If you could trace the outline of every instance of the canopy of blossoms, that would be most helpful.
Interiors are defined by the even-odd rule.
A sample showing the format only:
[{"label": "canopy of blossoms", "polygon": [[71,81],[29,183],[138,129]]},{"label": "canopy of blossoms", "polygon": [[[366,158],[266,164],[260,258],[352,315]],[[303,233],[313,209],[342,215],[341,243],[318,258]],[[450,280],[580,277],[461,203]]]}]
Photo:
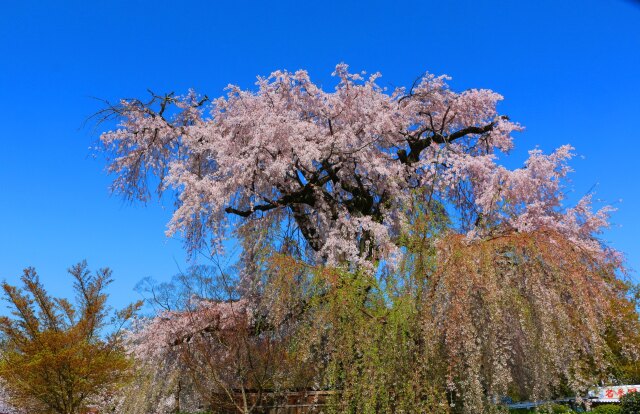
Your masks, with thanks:
[{"label": "canopy of blossoms", "polygon": [[150,176],[159,179],[158,191],[175,189],[178,199],[167,233],[183,232],[190,247],[197,248],[209,241],[216,246],[240,221],[255,217],[273,220],[291,219],[312,254],[326,264],[345,260],[367,262],[399,253],[395,240],[404,224],[400,211],[417,189],[426,190],[432,198],[458,210],[461,229],[471,237],[480,237],[494,231],[549,229],[560,232],[579,245],[594,252],[604,252],[594,236],[607,222],[608,209],[592,213],[589,196],[570,209],[563,208],[563,184],[572,147],[564,146],[548,156],[534,149],[522,169],[509,170],[497,164],[497,155],[513,148],[512,133],[522,128],[497,111],[496,105],[503,97],[488,89],[472,89],[457,93],[448,88],[446,76],[423,75],[410,89],[398,88],[390,91],[378,85],[379,73],[368,76],[350,72],[346,64],[338,64],[333,75],[338,79],[335,89],[327,92],[311,81],[307,71],[278,71],[265,78],[259,77],[256,90],[244,90],[230,84],[226,96],[211,100],[191,92],[184,96],[152,96],[151,101],[124,100],[106,110],[107,116],[116,115],[120,128],[102,134],[101,140],[109,156],[109,170],[115,175],[114,190],[130,198],[148,200]]},{"label": "canopy of blossoms", "polygon": [[241,299],[236,301],[221,301],[197,300],[192,309],[177,311],[164,311],[152,318],[138,320],[130,334],[128,340],[130,352],[140,360],[155,361],[163,360],[165,354],[171,352],[172,347],[189,342],[194,338],[213,333],[235,332],[240,329],[246,329],[250,318],[247,299]]}]

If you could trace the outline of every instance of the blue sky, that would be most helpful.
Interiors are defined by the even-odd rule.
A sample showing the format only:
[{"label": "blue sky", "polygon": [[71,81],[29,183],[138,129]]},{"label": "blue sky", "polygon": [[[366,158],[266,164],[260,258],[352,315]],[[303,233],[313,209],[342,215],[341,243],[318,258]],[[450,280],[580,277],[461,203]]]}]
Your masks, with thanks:
[{"label": "blue sky", "polygon": [[516,137],[516,149],[506,162],[511,167],[520,165],[528,149],[538,146],[547,152],[565,143],[572,143],[581,156],[573,161],[572,200],[595,188],[596,197],[619,208],[604,239],[627,254],[630,267],[640,270],[640,248],[636,235],[640,233],[640,160],[640,2],[615,0],[517,1],[395,1],[391,2],[307,1],[254,2],[250,1],[22,1],[4,2],[0,16],[0,111],[2,149],[0,153],[0,278],[16,284],[22,268],[34,265],[54,295],[71,294],[67,268],[85,257],[92,268],[108,266],[114,270],[113,302],[117,307],[138,297],[131,288],[145,275],[166,280],[186,264],[180,241],[165,238],[164,230],[172,209],[171,199],[133,206],[109,194],[104,160],[90,155],[98,133],[82,122],[102,106],[93,97],[111,100],[144,95],[146,90],[184,92],[189,88],[217,97],[229,82],[250,88],[257,75],[265,75],[276,69],[307,69],[318,82],[332,88],[330,74],[336,63],[345,61],[355,70],[380,71],[387,86],[408,85],[424,71],[451,75],[453,89],[492,88],[506,97],[499,108],[528,129]]}]

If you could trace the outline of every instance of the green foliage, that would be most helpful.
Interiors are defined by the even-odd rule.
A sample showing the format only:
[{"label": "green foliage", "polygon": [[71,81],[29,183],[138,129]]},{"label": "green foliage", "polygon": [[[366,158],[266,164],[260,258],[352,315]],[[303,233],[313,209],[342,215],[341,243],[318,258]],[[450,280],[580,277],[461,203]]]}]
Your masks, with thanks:
[{"label": "green foliage", "polygon": [[[613,268],[596,264],[570,241],[553,232],[511,233],[472,243],[450,230],[444,209],[436,203],[425,204],[416,197],[415,204],[407,207],[408,224],[397,241],[406,254],[398,267],[373,273],[368,269],[311,267],[285,255],[271,255],[268,285],[276,298],[268,300],[283,308],[269,311],[283,321],[293,315],[302,315],[291,352],[314,369],[318,384],[324,388],[340,391],[334,402],[335,412],[417,412],[492,413],[507,409],[494,406],[496,399],[507,395],[515,399],[550,398],[578,391],[569,388],[569,382],[579,389],[581,382],[605,373],[609,359],[616,359],[624,346],[633,348],[638,315],[624,295],[628,288],[618,283]],[[620,351],[612,352],[598,326],[611,326],[611,343],[619,343]],[[572,413],[568,407],[557,405],[547,409],[547,413]],[[622,309],[628,317],[621,323],[615,319]],[[587,344],[585,338],[597,339]]]},{"label": "green foliage", "polygon": [[615,404],[603,404],[605,405],[600,405],[596,407],[589,412],[592,414],[620,414],[621,412],[621,408],[619,405]]},{"label": "green foliage", "polygon": [[[294,275],[298,280],[305,279],[310,280],[304,290],[308,296],[303,301],[305,308],[302,324],[298,327],[291,351],[297,358],[315,369],[315,374],[323,388],[340,390],[331,401],[333,412],[375,413],[380,412],[419,412],[442,413],[448,412],[447,396],[442,392],[444,383],[434,387],[434,378],[443,378],[425,364],[420,349],[421,328],[418,322],[417,302],[410,297],[391,292],[390,286],[382,286],[377,278],[365,272],[350,272],[333,269],[309,269],[307,276],[302,276],[305,267],[296,267],[288,258],[282,257],[274,261],[281,275]],[[278,303],[291,303],[295,310],[295,302],[288,298]],[[286,315],[291,312],[281,311]]]},{"label": "green foliage", "polygon": [[628,393],[621,397],[620,400],[621,414],[640,414],[640,392],[631,392],[633,393]]},{"label": "green foliage", "polygon": [[[409,263],[399,272],[374,275],[368,270],[349,271],[342,269],[296,267],[285,257],[278,258],[271,264],[279,278],[285,277],[278,291],[279,303],[290,303],[289,307],[296,310],[296,301],[281,294],[292,295],[294,285],[304,307],[303,325],[297,330],[296,346],[293,352],[298,353],[303,361],[312,361],[323,388],[339,390],[332,402],[332,412],[358,413],[409,412],[449,413],[450,409],[445,389],[445,366],[429,357],[423,346],[425,334],[420,319],[423,292],[427,275],[432,272],[435,262],[434,248],[428,241],[445,226],[441,222],[444,215],[437,217],[416,205],[412,209],[414,228],[402,236],[401,244],[409,251],[423,251],[419,259]],[[287,316],[292,311],[280,311]],[[274,278],[270,282],[274,287]],[[307,280],[306,286],[301,280]]]},{"label": "green foliage", "polygon": [[541,408],[537,411],[541,414],[573,414],[574,412],[573,410],[565,405],[559,404],[553,404]]},{"label": "green foliage", "polygon": [[448,411],[446,396],[438,391],[443,386],[434,387],[435,372],[425,364],[420,351],[420,327],[417,322],[417,310],[415,302],[403,297],[388,298],[377,284],[375,279],[363,273],[352,274],[338,272],[335,281],[319,306],[322,313],[322,324],[332,328],[331,336],[324,336],[331,351],[325,374],[325,381],[329,387],[343,390],[334,402],[336,411],[341,412],[375,413],[380,412],[420,412],[443,413]]},{"label": "green foliage", "polygon": [[575,412],[569,407],[565,405],[559,404],[551,404],[540,407],[529,409],[524,408],[514,409],[509,409],[509,414],[535,414],[533,413],[542,414],[574,414]]}]

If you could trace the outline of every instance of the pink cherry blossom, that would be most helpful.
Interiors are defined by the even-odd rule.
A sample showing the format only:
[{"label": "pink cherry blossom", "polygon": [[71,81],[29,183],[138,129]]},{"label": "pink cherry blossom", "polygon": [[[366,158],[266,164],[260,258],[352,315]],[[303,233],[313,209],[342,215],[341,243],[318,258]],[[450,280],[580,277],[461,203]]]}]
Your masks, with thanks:
[{"label": "pink cherry blossom", "polygon": [[390,91],[378,85],[379,73],[367,76],[350,72],[346,64],[338,64],[333,74],[337,79],[336,89],[328,91],[311,81],[307,71],[277,71],[266,77],[258,77],[255,90],[245,90],[229,84],[226,95],[212,100],[190,91],[186,96],[153,96],[151,101],[124,100],[107,111],[120,121],[118,129],[102,133],[101,140],[109,156],[109,171],[115,175],[113,189],[127,197],[146,201],[150,194],[150,182],[157,182],[160,193],[170,188],[177,193],[177,203],[166,234],[182,233],[192,250],[208,242],[217,248],[235,226],[252,217],[275,221],[291,218],[316,259],[332,265],[348,259],[354,263],[370,263],[372,259],[388,259],[400,253],[395,241],[404,223],[400,213],[417,188],[429,189],[433,197],[460,213],[460,227],[473,239],[500,230],[529,231],[546,227],[562,232],[583,247],[596,251],[604,250],[594,236],[607,224],[608,208],[592,213],[589,196],[568,211],[563,205],[563,189],[572,147],[564,146],[548,156],[534,149],[524,167],[511,171],[497,164],[497,157],[513,147],[512,133],[523,129],[496,110],[502,96],[488,89],[472,89],[457,93],[448,88],[448,77],[425,74],[410,89],[398,88]]}]

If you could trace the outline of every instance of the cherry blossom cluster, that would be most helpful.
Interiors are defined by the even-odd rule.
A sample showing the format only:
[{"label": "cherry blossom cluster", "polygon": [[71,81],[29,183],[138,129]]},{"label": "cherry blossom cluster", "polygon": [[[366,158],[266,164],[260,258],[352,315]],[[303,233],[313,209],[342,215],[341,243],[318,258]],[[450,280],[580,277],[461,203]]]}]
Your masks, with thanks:
[{"label": "cherry blossom cluster", "polygon": [[142,361],[161,361],[167,353],[171,353],[172,348],[199,338],[203,334],[218,332],[232,331],[240,326],[245,326],[250,319],[249,305],[247,299],[241,299],[236,301],[220,301],[200,300],[192,304],[192,309],[179,311],[164,311],[152,318],[146,318],[137,320],[129,334],[128,339],[130,354]]},{"label": "cherry blossom cluster", "polygon": [[125,100],[109,110],[120,120],[119,128],[105,133],[100,138],[110,158],[109,169],[115,175],[114,190],[134,199],[147,200],[151,192],[149,181],[157,180],[159,193],[171,187],[179,197],[167,234],[182,232],[190,247],[197,248],[209,241],[215,248],[240,221],[250,218],[281,220],[287,216],[292,218],[311,251],[322,263],[334,264],[349,260],[358,264],[392,256],[400,252],[394,241],[402,228],[402,208],[418,188],[429,189],[433,198],[458,209],[465,218],[462,230],[478,238],[498,228],[526,231],[547,227],[564,233],[580,244],[594,250],[602,249],[594,236],[607,222],[608,209],[592,212],[588,196],[572,209],[562,207],[564,180],[571,148],[565,145],[549,156],[535,149],[523,168],[511,171],[497,164],[497,156],[513,147],[512,133],[523,129],[496,110],[502,96],[488,89],[472,89],[457,93],[448,88],[448,77],[425,74],[410,88],[386,89],[378,85],[379,74],[352,73],[346,64],[338,64],[333,74],[338,80],[334,90],[326,91],[312,81],[306,71],[275,71],[268,77],[258,77],[255,90],[245,90],[229,84],[226,95],[212,100],[190,91],[186,96],[153,96],[151,101]]},{"label": "cherry blossom cluster", "polygon": [[460,167],[448,170],[445,174],[451,186],[463,180],[468,180],[473,190],[474,206],[478,219],[468,233],[469,238],[480,237],[496,231],[506,231],[531,232],[542,229],[554,230],[562,234],[579,246],[595,254],[608,256],[612,251],[603,246],[595,236],[609,225],[609,215],[614,210],[610,205],[593,212],[591,194],[582,197],[574,207],[568,208],[562,207],[566,192],[565,181],[567,175],[571,170],[567,163],[573,155],[571,146],[565,144],[550,155],[545,155],[538,149],[529,151],[529,157],[521,169],[509,170],[495,163],[495,155],[473,156],[466,154],[453,156],[466,159],[451,161]]}]

